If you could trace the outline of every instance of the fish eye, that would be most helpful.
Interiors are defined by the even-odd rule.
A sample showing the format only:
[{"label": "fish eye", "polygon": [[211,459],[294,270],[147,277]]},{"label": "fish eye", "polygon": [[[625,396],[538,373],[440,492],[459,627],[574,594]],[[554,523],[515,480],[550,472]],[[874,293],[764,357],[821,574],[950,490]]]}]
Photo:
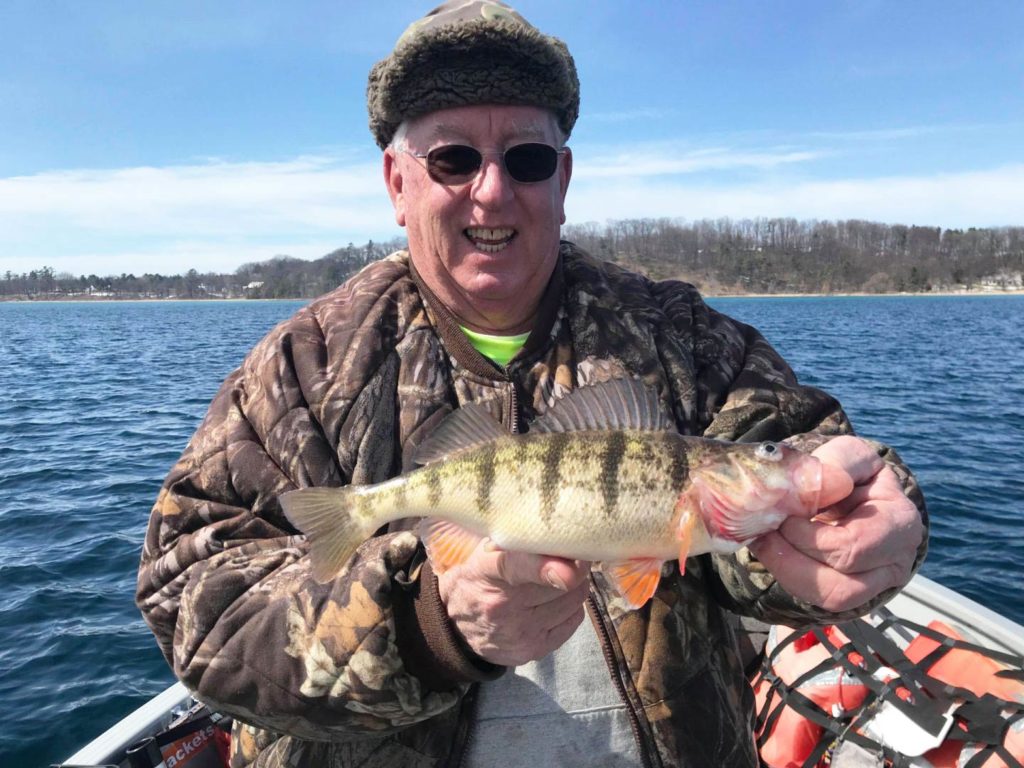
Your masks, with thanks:
[{"label": "fish eye", "polygon": [[758,458],[774,462],[781,461],[783,453],[779,445],[773,442],[767,441],[761,443],[756,450],[756,455]]}]

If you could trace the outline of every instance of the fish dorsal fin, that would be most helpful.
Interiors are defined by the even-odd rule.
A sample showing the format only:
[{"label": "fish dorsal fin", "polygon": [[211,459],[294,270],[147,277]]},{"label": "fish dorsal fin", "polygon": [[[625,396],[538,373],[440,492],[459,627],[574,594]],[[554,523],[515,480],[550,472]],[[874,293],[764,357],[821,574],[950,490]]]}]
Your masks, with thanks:
[{"label": "fish dorsal fin", "polygon": [[510,438],[511,434],[490,413],[483,405],[471,403],[456,410],[442,420],[434,432],[416,449],[414,460],[421,465],[447,458],[459,452],[493,442],[500,439]]},{"label": "fish dorsal fin", "polygon": [[629,430],[658,431],[675,430],[674,425],[662,408],[656,390],[638,380],[622,378],[579,388],[556,400],[546,413],[531,425],[531,430],[544,433],[590,430]]}]

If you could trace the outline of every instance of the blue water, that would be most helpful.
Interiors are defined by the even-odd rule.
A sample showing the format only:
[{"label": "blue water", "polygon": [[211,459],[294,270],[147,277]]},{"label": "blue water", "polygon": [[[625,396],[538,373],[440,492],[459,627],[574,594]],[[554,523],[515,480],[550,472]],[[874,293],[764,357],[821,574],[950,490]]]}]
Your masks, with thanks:
[{"label": "blue water", "polygon": [[[43,766],[58,760],[173,681],[133,603],[135,575],[146,519],[163,477],[180,454],[223,378],[267,330],[299,308],[300,302],[197,302],[193,303],[96,303],[0,304],[0,668],[0,700],[4,706],[0,731],[0,766]],[[920,477],[933,519],[931,552],[922,572],[1019,621],[1024,623],[1024,461],[1024,297],[884,297],[876,298],[716,299],[713,305],[761,329],[806,381],[829,390],[842,400],[858,431],[895,446]]]}]

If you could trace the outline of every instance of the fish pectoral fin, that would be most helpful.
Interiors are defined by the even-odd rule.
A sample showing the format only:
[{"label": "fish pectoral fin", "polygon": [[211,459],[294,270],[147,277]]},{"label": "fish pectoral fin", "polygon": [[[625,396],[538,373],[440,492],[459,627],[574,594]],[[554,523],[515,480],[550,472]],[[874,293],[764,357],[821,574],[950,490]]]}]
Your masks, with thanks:
[{"label": "fish pectoral fin", "polygon": [[605,563],[603,570],[621,596],[625,599],[632,609],[637,609],[644,605],[656,592],[661,576],[662,561],[654,558],[637,558],[628,560]]},{"label": "fish pectoral fin", "polygon": [[699,499],[699,507],[706,527],[713,537],[732,542],[747,542],[768,531],[774,529],[785,515],[775,514],[773,508],[748,510],[742,503],[737,504],[724,493],[697,477],[692,484]]},{"label": "fish pectoral fin", "polygon": [[676,534],[679,544],[679,555],[678,559],[680,575],[685,575],[685,564],[691,550],[697,526],[701,524],[699,509],[692,496],[688,492],[680,495],[676,505],[678,520]]},{"label": "fish pectoral fin", "polygon": [[436,518],[426,518],[420,523],[419,532],[434,571],[439,574],[466,561],[483,537],[452,522]]}]

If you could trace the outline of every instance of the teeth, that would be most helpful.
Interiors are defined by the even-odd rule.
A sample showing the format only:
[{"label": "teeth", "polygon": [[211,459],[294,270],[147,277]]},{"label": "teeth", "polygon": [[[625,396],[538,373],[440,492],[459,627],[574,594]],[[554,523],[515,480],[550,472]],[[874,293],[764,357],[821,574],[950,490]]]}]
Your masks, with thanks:
[{"label": "teeth", "polygon": [[516,233],[513,228],[493,228],[471,227],[466,229],[465,233],[479,251],[487,253],[496,253],[508,246]]},{"label": "teeth", "polygon": [[466,232],[469,237],[475,240],[479,240],[491,242],[500,242],[510,238],[514,235],[515,230],[511,228],[467,228]]}]

